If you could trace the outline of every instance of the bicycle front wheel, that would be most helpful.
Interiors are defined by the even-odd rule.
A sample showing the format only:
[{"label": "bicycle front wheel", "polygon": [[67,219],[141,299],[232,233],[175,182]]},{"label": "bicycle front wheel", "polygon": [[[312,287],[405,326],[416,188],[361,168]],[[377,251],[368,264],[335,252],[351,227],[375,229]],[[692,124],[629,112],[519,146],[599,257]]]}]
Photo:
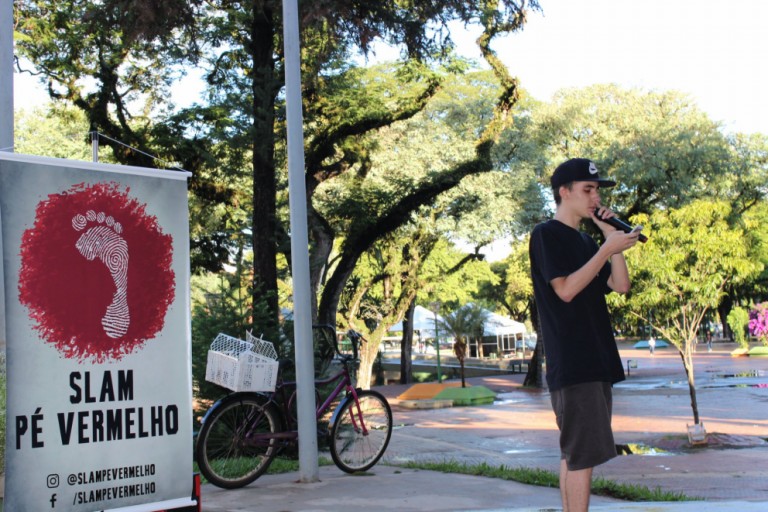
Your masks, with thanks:
[{"label": "bicycle front wheel", "polygon": [[263,400],[255,396],[234,396],[226,400],[206,418],[199,435],[196,447],[196,459],[202,475],[211,483],[219,487],[229,489],[242,487],[252,482],[264,473],[276,455],[279,445],[273,434],[281,430],[281,424],[278,413],[271,406],[263,404]]},{"label": "bicycle front wheel", "polygon": [[365,471],[375,465],[384,453],[388,445],[392,431],[392,414],[391,409],[385,397],[377,392],[370,390],[357,390],[358,402],[352,396],[348,396],[341,405],[331,430],[331,443],[330,450],[333,461],[342,470],[349,473]]}]

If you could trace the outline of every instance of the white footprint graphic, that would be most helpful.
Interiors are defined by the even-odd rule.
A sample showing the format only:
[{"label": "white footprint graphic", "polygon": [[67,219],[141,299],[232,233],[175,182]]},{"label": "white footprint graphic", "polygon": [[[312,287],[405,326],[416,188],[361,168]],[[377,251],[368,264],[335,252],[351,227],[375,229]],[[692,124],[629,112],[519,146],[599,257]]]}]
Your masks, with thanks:
[{"label": "white footprint graphic", "polygon": [[108,306],[102,321],[102,325],[107,335],[112,338],[119,338],[127,333],[130,322],[130,316],[127,301],[128,245],[121,235],[122,231],[121,224],[102,212],[97,213],[89,209],[85,215],[79,214],[75,215],[72,220],[72,226],[77,231],[83,231],[89,223],[94,224],[82,234],[76,243],[76,247],[81,254],[90,261],[98,257],[107,267],[113,279],[116,288],[112,303]]}]

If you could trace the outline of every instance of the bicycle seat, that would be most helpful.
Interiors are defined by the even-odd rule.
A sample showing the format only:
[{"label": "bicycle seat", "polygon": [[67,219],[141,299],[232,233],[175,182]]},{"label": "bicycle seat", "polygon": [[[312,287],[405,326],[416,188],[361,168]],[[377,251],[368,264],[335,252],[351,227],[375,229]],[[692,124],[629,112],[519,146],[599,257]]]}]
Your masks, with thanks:
[{"label": "bicycle seat", "polygon": [[286,358],[280,358],[282,359],[278,359],[278,372],[281,372],[286,369],[290,369],[294,368],[295,364],[295,363],[292,359]]}]

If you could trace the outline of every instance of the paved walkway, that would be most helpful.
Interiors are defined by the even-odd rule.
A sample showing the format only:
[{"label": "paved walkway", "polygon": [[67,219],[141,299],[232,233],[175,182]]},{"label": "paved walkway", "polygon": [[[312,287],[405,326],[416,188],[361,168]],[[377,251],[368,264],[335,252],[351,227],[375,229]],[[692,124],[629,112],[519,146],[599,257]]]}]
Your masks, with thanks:
[{"label": "paved walkway", "polygon": [[[408,386],[393,385],[379,388],[392,402],[396,428],[384,460],[367,475],[347,475],[333,466],[320,468],[320,483],[297,483],[299,473],[264,476],[246,488],[227,492],[208,485],[203,486],[203,511],[317,512],[326,511],[469,511],[560,510],[559,491],[489,478],[402,469],[394,466],[409,461],[451,461],[559,470],[557,434],[547,392],[523,389],[521,375],[470,379],[472,385],[485,385],[498,393],[498,400],[493,405],[426,410],[405,409],[397,398]],[[615,387],[614,426],[617,442],[645,450],[647,455],[621,456],[596,469],[596,477],[686,494],[706,501],[677,503],[629,503],[603,497],[592,497],[592,510],[640,511],[661,510],[698,511],[719,510],[768,511],[768,358],[730,358],[731,345],[717,345],[714,352],[701,352],[696,355],[697,396],[701,420],[718,445],[696,449],[682,449],[687,423],[692,423],[690,398],[681,359],[673,349],[657,350],[655,355],[629,348],[622,350],[622,359],[637,359],[638,365],[625,382]]]}]

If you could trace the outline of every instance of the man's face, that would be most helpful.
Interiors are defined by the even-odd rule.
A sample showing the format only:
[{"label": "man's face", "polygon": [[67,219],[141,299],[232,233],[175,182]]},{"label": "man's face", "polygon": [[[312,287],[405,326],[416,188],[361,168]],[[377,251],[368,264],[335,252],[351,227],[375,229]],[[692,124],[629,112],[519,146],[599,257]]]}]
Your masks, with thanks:
[{"label": "man's face", "polygon": [[573,182],[571,188],[563,187],[560,188],[563,206],[566,206],[569,210],[583,218],[590,218],[591,213],[599,209],[601,205],[598,182],[586,182]]}]

